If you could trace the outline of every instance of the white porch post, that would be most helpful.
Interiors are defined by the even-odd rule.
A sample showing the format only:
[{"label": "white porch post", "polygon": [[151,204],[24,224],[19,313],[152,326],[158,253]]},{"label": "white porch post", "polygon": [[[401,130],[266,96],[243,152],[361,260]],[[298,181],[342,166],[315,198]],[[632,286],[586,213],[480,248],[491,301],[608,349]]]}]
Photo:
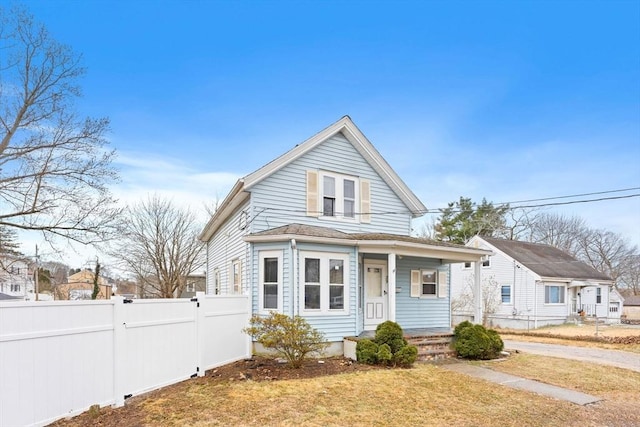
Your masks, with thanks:
[{"label": "white porch post", "polygon": [[388,256],[388,284],[387,288],[388,304],[388,320],[396,322],[396,254],[391,252]]},{"label": "white porch post", "polygon": [[481,260],[474,262],[474,309],[475,307],[474,316],[474,322],[477,324],[482,324],[483,316],[482,298],[481,273]]}]

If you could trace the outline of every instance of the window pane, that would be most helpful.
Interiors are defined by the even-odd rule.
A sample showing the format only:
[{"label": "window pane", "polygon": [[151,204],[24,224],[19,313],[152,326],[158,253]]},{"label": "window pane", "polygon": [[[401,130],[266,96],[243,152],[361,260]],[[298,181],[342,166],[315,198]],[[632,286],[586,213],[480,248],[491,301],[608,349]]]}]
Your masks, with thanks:
[{"label": "window pane", "polygon": [[325,176],[323,180],[323,187],[324,191],[323,194],[324,196],[335,197],[335,180],[333,177],[329,177]]},{"label": "window pane", "polygon": [[263,279],[264,283],[278,283],[278,258],[264,258],[264,275]]},{"label": "window pane", "polygon": [[434,284],[424,284],[422,285],[423,291],[423,295],[435,295],[436,291],[436,285]]},{"label": "window pane", "polygon": [[335,214],[335,199],[333,198],[328,197],[324,197],[323,206],[323,215],[326,216],[334,216]]},{"label": "window pane", "polygon": [[423,274],[423,278],[422,279],[423,283],[435,283],[436,281],[436,272],[434,271],[428,271],[421,274]]},{"label": "window pane", "polygon": [[345,200],[344,203],[344,216],[347,217],[352,218],[355,216],[355,212],[354,208],[355,204],[354,201],[350,200]]},{"label": "window pane", "polygon": [[340,285],[330,285],[330,309],[344,309],[344,286]]},{"label": "window pane", "polygon": [[278,297],[278,284],[265,284],[264,287],[264,301],[263,301],[265,309],[278,309],[277,303]]},{"label": "window pane", "polygon": [[344,284],[344,260],[338,260],[330,259],[330,279],[329,283],[334,284]]},{"label": "window pane", "polygon": [[349,180],[345,179],[344,182],[344,197],[347,199],[355,199],[355,184],[353,180]]},{"label": "window pane", "polygon": [[313,258],[305,258],[305,283],[320,283],[320,260]]},{"label": "window pane", "polygon": [[320,285],[305,285],[305,309],[320,309]]},{"label": "window pane", "polygon": [[510,295],[511,293],[511,287],[508,285],[503,285],[501,289],[501,295],[502,303],[510,303],[511,301]]}]

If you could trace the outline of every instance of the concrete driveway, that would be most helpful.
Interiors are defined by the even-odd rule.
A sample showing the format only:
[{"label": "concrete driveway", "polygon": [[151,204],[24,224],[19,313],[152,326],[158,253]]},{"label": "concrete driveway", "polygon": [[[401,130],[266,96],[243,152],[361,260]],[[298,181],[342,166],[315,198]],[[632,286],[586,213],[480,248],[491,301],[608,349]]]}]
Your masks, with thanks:
[{"label": "concrete driveway", "polygon": [[640,372],[640,354],[622,351],[554,344],[539,343],[508,340],[504,340],[505,348],[506,351],[516,350],[532,354],[570,359],[583,361],[622,368]]}]

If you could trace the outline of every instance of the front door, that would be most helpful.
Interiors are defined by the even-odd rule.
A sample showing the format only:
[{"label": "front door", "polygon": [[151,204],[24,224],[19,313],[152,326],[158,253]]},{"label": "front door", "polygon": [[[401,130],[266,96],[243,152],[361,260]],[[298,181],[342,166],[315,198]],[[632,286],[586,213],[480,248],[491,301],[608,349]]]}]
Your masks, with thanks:
[{"label": "front door", "polygon": [[377,325],[387,320],[388,318],[387,306],[388,302],[388,292],[386,268],[386,264],[379,262],[365,262],[364,267],[365,272],[364,279],[364,330],[374,330]]}]

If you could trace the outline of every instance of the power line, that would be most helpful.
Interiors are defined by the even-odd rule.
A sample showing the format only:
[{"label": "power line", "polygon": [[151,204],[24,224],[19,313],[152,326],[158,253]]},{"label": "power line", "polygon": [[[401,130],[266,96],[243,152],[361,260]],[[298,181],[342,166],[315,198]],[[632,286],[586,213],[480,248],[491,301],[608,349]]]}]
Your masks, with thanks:
[{"label": "power line", "polygon": [[508,202],[498,203],[497,205],[513,204],[518,203],[526,203],[531,202],[551,200],[569,198],[588,196],[595,195],[615,193],[622,192],[640,190],[640,187],[634,187],[630,188],[604,191],[587,193],[578,194],[561,196],[525,200]]}]

